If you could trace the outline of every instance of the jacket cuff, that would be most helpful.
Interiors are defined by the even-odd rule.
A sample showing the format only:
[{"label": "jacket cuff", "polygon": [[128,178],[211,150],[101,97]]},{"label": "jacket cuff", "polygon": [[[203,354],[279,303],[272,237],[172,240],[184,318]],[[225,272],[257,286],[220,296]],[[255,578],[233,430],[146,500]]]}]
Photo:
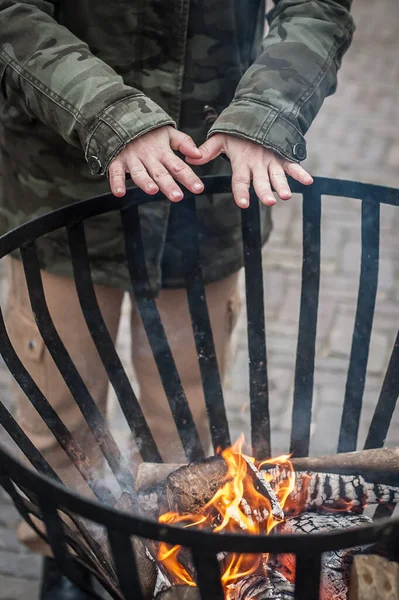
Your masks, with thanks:
[{"label": "jacket cuff", "polygon": [[300,130],[277,110],[273,107],[265,105],[251,99],[237,99],[232,102],[220,115],[208,133],[208,138],[217,133],[225,133],[237,136],[260,144],[275,151],[276,153],[289,160],[298,163],[307,157],[306,142]]},{"label": "jacket cuff", "polygon": [[136,94],[117,101],[101,112],[93,129],[89,134],[88,138],[84,143],[86,159],[90,170],[93,175],[104,175],[112,161],[128,143],[151,130],[167,125],[176,126],[176,124],[162,108],[143,94]]}]

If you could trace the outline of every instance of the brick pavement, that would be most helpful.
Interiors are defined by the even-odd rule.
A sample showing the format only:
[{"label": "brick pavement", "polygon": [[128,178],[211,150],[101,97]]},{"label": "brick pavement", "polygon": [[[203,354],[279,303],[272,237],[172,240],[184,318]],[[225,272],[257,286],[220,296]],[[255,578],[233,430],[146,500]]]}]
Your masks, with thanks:
[{"label": "brick pavement", "polygon": [[[344,61],[337,93],[326,101],[308,136],[309,157],[305,164],[313,174],[358,180],[399,187],[399,138],[397,132],[399,97],[399,60],[399,39],[397,35],[397,8],[395,0],[359,0],[353,5],[358,33]],[[326,198],[323,202],[322,238],[322,273],[317,345],[314,404],[311,449],[313,453],[335,451],[354,320],[359,270],[360,217],[358,201]],[[301,254],[301,203],[294,199],[291,203],[278,203],[274,210],[274,231],[264,253],[265,288],[271,404],[274,452],[287,451],[288,447],[298,318]],[[399,212],[385,206],[381,216],[381,256],[378,294],[359,440],[359,446],[364,441],[367,425],[376,402],[399,322],[399,263],[397,259]],[[16,521],[16,513],[4,494],[0,491],[0,600],[37,600],[40,559],[28,555],[18,544],[12,531]],[[236,328],[234,366],[226,384],[226,395],[230,424],[235,435],[248,429],[247,401],[248,379],[245,316],[244,311]],[[129,373],[133,374],[127,358],[129,345],[128,328],[129,306],[126,302],[117,345]],[[128,436],[115,402],[111,399],[111,419],[123,445]],[[388,444],[399,444],[399,423],[396,416],[387,439]],[[9,397],[5,369],[0,368],[0,390],[2,398]],[[0,443],[7,441],[0,432]]]}]

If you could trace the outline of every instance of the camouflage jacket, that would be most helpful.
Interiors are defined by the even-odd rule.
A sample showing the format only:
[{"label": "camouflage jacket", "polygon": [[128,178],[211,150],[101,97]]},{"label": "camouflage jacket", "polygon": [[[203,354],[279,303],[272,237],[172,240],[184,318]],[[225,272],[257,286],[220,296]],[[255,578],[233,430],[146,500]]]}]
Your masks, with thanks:
[{"label": "camouflage jacket", "polygon": [[[108,191],[106,174],[109,163],[128,142],[154,128],[174,123],[200,143],[215,132],[225,132],[252,140],[296,162],[306,158],[305,134],[326,96],[335,90],[337,73],[343,55],[350,43],[354,26],[349,13],[351,0],[277,0],[268,17],[269,32],[263,41],[265,0],[96,0],[0,0],[0,233],[48,210]],[[240,214],[229,195],[198,198],[205,281],[217,280],[241,267]],[[154,285],[182,285],[177,258],[179,243],[168,234],[169,202],[164,200],[142,208],[149,271]],[[126,287],[128,278],[122,258],[123,245],[118,214],[97,218],[86,224],[95,282]],[[58,231],[39,243],[43,267],[60,273],[71,274],[64,233]],[[228,162],[219,160],[202,169],[201,173],[228,173]],[[263,210],[264,240],[270,229],[270,214]]]}]

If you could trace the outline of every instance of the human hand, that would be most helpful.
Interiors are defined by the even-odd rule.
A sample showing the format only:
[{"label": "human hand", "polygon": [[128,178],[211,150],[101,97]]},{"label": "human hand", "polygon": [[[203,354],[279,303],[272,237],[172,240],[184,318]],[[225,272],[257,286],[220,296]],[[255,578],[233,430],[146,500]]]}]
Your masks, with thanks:
[{"label": "human hand", "polygon": [[180,201],[183,197],[183,193],[175,180],[181,183],[195,194],[200,194],[204,188],[203,183],[190,167],[173,152],[178,150],[188,159],[201,159],[202,154],[189,136],[169,126],[162,126],[147,133],[130,142],[117,156],[110,165],[109,170],[110,187],[113,194],[118,197],[124,196],[126,192],[125,174],[129,172],[133,182],[147,194],[153,195],[160,191],[172,201]]},{"label": "human hand", "polygon": [[310,185],[313,181],[311,175],[298,164],[289,161],[281,157],[271,150],[265,148],[261,145],[251,141],[228,134],[213,134],[199,149],[202,154],[202,158],[187,156],[186,160],[189,164],[200,165],[207,163],[223,153],[227,155],[230,160],[232,168],[232,189],[235,201],[239,207],[244,208],[249,207],[249,189],[252,178],[255,191],[261,202],[268,206],[274,205],[276,201],[272,191],[271,185],[283,201],[291,198],[292,194],[287,181],[286,173],[304,185]]}]

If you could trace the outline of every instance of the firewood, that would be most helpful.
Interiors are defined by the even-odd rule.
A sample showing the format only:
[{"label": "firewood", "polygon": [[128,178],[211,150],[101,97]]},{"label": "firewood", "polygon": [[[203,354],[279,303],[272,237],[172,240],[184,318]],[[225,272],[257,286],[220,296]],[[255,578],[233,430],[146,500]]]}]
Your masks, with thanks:
[{"label": "firewood", "polygon": [[369,482],[374,482],[385,483],[393,485],[399,485],[399,448],[381,448],[345,453],[341,453],[328,456],[310,457],[297,457],[290,459],[295,471],[307,471],[353,475],[354,474],[363,476]]},{"label": "firewood", "polygon": [[[214,496],[219,489],[228,481],[228,468],[222,456],[213,456],[213,457],[190,464],[170,473],[166,479],[166,496],[170,511],[182,514],[199,514],[203,508]],[[269,501],[272,514],[279,520],[283,519],[284,515],[275,493],[270,484],[264,476],[250,460],[243,456],[247,470],[247,474],[258,493]],[[263,520],[267,519],[268,515],[262,513]],[[255,519],[259,520],[254,511],[253,515]],[[250,507],[252,511],[256,507]]]},{"label": "firewood", "polygon": [[255,574],[244,577],[236,583],[227,585],[227,600],[292,600],[295,598],[294,585],[290,582],[280,573],[266,567],[265,571],[265,575],[261,574]]},{"label": "firewood", "polygon": [[196,587],[183,585],[181,586],[175,586],[164,592],[162,592],[156,596],[155,595],[155,600],[201,600],[199,589]]},{"label": "firewood", "polygon": [[[342,475],[330,473],[295,472],[295,490],[289,495],[284,513],[289,514],[291,510],[296,513],[311,509],[324,507],[340,509],[344,508],[351,509],[361,508],[371,504],[394,504],[399,502],[399,487],[367,482],[362,476],[354,475]],[[276,489],[289,475],[289,470],[284,467],[279,467],[271,470],[267,470],[272,488]]]},{"label": "firewood", "polygon": [[284,518],[284,513],[277,498],[275,493],[272,488],[270,484],[264,476],[250,460],[249,461],[244,455],[243,457],[247,464],[247,473],[251,478],[258,492],[262,494],[266,498],[269,500],[271,507],[271,513],[276,519],[281,520]]},{"label": "firewood", "polygon": [[220,456],[213,456],[213,457],[191,463],[169,474],[166,480],[166,495],[170,511],[182,514],[197,514],[212,499],[215,494],[227,481],[228,469],[224,459]]},{"label": "firewood", "polygon": [[166,477],[171,473],[186,465],[181,464],[163,463],[148,463],[144,462],[139,465],[135,485],[136,492],[142,492],[149,489],[153,489],[165,482]]},{"label": "firewood", "polygon": [[[320,600],[347,600],[350,570],[354,555],[370,550],[368,546],[357,546],[347,549],[327,552],[323,554],[321,580]],[[346,513],[331,513],[327,514],[309,513],[304,513],[295,517],[287,518],[285,522],[277,526],[277,532],[282,533],[300,533],[307,534],[330,531],[337,529],[344,529],[372,523],[371,519],[363,515],[354,515]],[[282,554],[270,559],[270,566],[286,577],[289,581],[294,582],[295,578],[295,554]]]},{"label": "firewood", "polygon": [[399,564],[377,555],[373,554],[371,555],[360,555],[355,557],[353,561],[350,577],[349,592],[348,600],[399,600]]},{"label": "firewood", "polygon": [[[399,447],[392,448],[382,448],[314,457],[295,457],[291,459],[294,470],[300,472],[307,471],[353,475],[361,475],[369,482],[388,483],[385,478],[389,475],[392,480],[389,485],[399,485]],[[143,463],[139,466],[135,489],[140,490],[150,487],[163,480],[171,472],[185,465],[154,463]],[[264,464],[263,469],[273,469],[273,463]]]},{"label": "firewood", "polygon": [[[148,600],[153,599],[157,576],[157,569],[154,561],[151,556],[149,548],[152,543],[148,540],[144,540],[140,538],[132,536],[131,541],[141,587],[144,598],[144,600]],[[123,492],[115,506],[115,507],[123,512],[137,513],[137,507],[135,507],[135,501],[128,492]]]}]

